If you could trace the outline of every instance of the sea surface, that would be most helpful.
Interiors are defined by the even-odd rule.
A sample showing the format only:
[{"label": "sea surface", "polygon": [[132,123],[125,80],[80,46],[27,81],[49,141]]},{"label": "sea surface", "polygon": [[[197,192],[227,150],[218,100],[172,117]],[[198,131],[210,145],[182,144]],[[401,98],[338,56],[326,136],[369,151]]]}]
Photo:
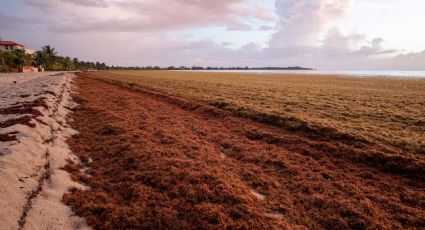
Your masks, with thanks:
[{"label": "sea surface", "polygon": [[203,72],[219,72],[242,73],[265,74],[304,74],[327,75],[336,75],[340,76],[361,77],[380,77],[403,78],[425,78],[425,71],[334,71],[312,70],[203,70],[197,71],[198,72],[202,71]]}]

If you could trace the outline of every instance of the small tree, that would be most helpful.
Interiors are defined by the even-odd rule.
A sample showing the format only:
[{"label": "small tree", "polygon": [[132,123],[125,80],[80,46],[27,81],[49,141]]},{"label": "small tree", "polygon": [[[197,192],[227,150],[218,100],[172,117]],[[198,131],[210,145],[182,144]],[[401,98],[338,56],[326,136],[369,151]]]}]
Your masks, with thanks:
[{"label": "small tree", "polygon": [[45,68],[47,63],[48,59],[46,55],[43,51],[36,51],[35,55],[34,56],[34,60],[37,66],[41,68]]},{"label": "small tree", "polygon": [[53,48],[49,45],[45,45],[47,46],[42,47],[41,52],[44,54],[45,58],[45,68],[48,70],[53,70],[53,66],[54,64],[56,69],[58,65],[55,60],[56,59],[57,51],[56,53],[55,48]]},{"label": "small tree", "polygon": [[78,59],[79,58],[73,58],[72,61],[74,68],[74,70],[80,69],[80,63]]},{"label": "small tree", "polygon": [[3,64],[2,71],[17,71],[21,70],[23,66],[28,65],[31,63],[31,59],[29,55],[26,55],[24,50],[18,49],[8,52],[4,52],[0,53]]}]

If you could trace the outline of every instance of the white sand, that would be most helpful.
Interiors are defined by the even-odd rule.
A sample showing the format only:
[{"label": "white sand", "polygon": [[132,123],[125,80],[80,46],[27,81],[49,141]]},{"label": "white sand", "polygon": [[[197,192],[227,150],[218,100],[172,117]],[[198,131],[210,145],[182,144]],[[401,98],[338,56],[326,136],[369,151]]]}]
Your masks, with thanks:
[{"label": "white sand", "polygon": [[[6,108],[17,102],[32,101],[41,97],[46,97],[48,108],[36,107],[44,115],[37,118],[43,122],[32,119],[32,123],[37,124],[34,128],[19,124],[4,128],[0,128],[0,134],[18,131],[17,137],[19,141],[5,142],[0,142],[0,151],[4,156],[0,156],[0,229],[20,229],[19,222],[24,223],[23,229],[89,229],[83,219],[74,216],[70,208],[61,202],[63,194],[72,186],[85,188],[71,180],[68,173],[60,169],[66,164],[65,160],[69,158],[78,162],[78,159],[70,152],[65,140],[77,132],[68,126],[65,119],[68,112],[67,107],[75,106],[70,97],[70,85],[74,75],[70,73],[37,73],[33,74],[0,74],[0,108]],[[0,123],[23,115],[22,114],[14,115],[0,115]],[[47,174],[51,175],[49,179],[42,178]],[[53,95],[44,91],[51,91],[56,95]],[[34,194],[31,198],[30,194]]]}]

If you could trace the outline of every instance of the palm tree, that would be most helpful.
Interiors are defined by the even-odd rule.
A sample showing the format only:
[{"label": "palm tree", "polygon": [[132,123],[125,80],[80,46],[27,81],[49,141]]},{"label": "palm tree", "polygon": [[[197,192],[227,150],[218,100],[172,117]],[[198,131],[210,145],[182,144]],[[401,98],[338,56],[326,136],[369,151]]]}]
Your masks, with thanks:
[{"label": "palm tree", "polygon": [[70,71],[73,63],[72,64],[71,58],[67,56],[67,57],[64,58],[63,62],[64,66],[67,71]]},{"label": "palm tree", "polygon": [[75,70],[79,69],[80,64],[78,63],[80,63],[78,59],[79,58],[74,58],[72,59],[73,65]]},{"label": "palm tree", "polygon": [[57,53],[55,50],[55,48],[53,48],[49,45],[45,45],[47,46],[42,47],[41,51],[44,55],[46,59],[45,66],[46,70],[52,70],[54,63],[55,65],[55,60]]},{"label": "palm tree", "polygon": [[48,58],[47,60],[47,55],[42,51],[36,51],[35,56],[34,54],[34,59],[38,67],[43,68],[45,68],[46,63],[47,65]]},{"label": "palm tree", "polygon": [[44,52],[47,56],[48,58],[52,58],[56,56],[57,52],[56,53],[55,48],[50,47],[50,45],[45,45],[47,46],[42,47],[42,52]]}]

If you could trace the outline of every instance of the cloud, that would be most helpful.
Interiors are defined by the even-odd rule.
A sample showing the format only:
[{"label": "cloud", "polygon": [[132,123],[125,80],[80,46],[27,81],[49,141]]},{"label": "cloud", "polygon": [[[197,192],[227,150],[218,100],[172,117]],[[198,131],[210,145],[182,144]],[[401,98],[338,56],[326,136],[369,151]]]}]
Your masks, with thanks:
[{"label": "cloud", "polygon": [[55,0],[51,1],[43,0],[17,0],[23,2],[28,5],[38,8],[44,9],[49,8],[58,4],[65,3],[67,3],[72,4],[77,6],[92,7],[108,7],[108,1],[104,0]]},{"label": "cloud", "polygon": [[405,70],[418,70],[424,71],[425,69],[425,50],[421,51],[423,52],[412,52],[405,54],[400,54],[392,58],[388,59],[380,60],[379,64],[381,69]]},{"label": "cloud", "polygon": [[352,33],[347,35],[343,35],[338,28],[332,28],[327,31],[327,33],[322,41],[322,45],[320,49],[323,49],[323,53],[329,56],[339,57],[356,56],[364,57],[376,55],[389,54],[395,53],[398,51],[394,49],[383,49],[381,44],[385,41],[381,38],[376,38],[369,40],[365,34],[357,33]]},{"label": "cloud", "polygon": [[[335,27],[325,31],[329,24],[335,20],[348,16],[351,12],[353,0],[277,0],[275,3],[275,8],[278,19],[276,28],[277,32],[273,34],[268,47],[259,51],[255,56],[263,62],[268,61],[282,65],[305,65],[320,68],[356,69],[367,68],[374,68],[370,63],[379,62],[381,67],[393,60],[399,52],[395,49],[384,49],[382,45],[385,39],[381,38],[375,38],[369,39],[365,34],[353,32],[348,34],[343,34],[340,29]],[[320,40],[318,36],[325,32],[325,36]]]},{"label": "cloud", "polygon": [[[58,0],[16,0],[7,3],[16,9],[0,10],[0,34],[3,39],[16,40],[25,44],[30,48],[36,49],[46,44],[52,45],[63,55],[75,56],[85,60],[105,61],[109,64],[120,65],[186,65],[223,66],[289,66],[298,65],[323,69],[425,69],[425,52],[407,53],[394,49],[385,48],[385,39],[371,37],[359,32],[343,33],[341,29],[335,27],[328,29],[332,22],[350,16],[354,0],[275,0],[273,13],[270,9],[251,0],[218,0],[214,1],[194,0]],[[213,27],[227,28],[227,32],[217,32],[220,39],[216,42],[203,36],[197,40],[190,36],[185,37],[188,30],[196,34],[198,28]],[[225,39],[230,34],[240,36],[249,36],[264,32],[271,35],[270,40],[266,46],[254,35],[248,44],[236,44],[237,40],[231,43]]]},{"label": "cloud", "polygon": [[[32,22],[43,21],[43,23],[48,30],[55,30],[59,32],[85,32],[89,31],[104,32],[142,32],[175,31],[185,29],[190,27],[195,28],[199,28],[209,26],[220,26],[228,28],[230,30],[251,30],[250,21],[256,20],[265,21],[273,19],[273,12],[261,6],[249,7],[246,5],[252,0],[218,0],[212,1],[190,0],[141,0],[137,1],[133,0],[59,0],[55,1],[47,0],[20,0],[26,6],[30,6],[38,10],[29,10],[31,15],[36,16],[31,19]],[[16,23],[12,21],[8,23]]]},{"label": "cloud", "polygon": [[93,7],[108,7],[108,5],[107,1],[101,0],[61,0],[64,2],[72,3],[72,4],[84,6]]},{"label": "cloud", "polygon": [[[10,15],[4,14],[0,12],[0,28],[2,28],[2,30],[6,30],[7,29],[12,30],[17,27],[15,26],[17,25],[22,25],[26,24],[31,25],[26,18],[20,16],[14,15]],[[14,23],[11,23],[12,22]]]},{"label": "cloud", "polygon": [[265,31],[274,30],[275,28],[275,27],[264,25],[263,25],[259,27],[258,28],[257,30],[261,31]]},{"label": "cloud", "polygon": [[313,45],[316,41],[318,34],[323,31],[328,23],[334,20],[347,15],[350,11],[353,0],[277,0],[275,4],[276,12],[278,16],[278,31],[273,36],[269,45],[273,47],[298,46],[306,46]]}]

